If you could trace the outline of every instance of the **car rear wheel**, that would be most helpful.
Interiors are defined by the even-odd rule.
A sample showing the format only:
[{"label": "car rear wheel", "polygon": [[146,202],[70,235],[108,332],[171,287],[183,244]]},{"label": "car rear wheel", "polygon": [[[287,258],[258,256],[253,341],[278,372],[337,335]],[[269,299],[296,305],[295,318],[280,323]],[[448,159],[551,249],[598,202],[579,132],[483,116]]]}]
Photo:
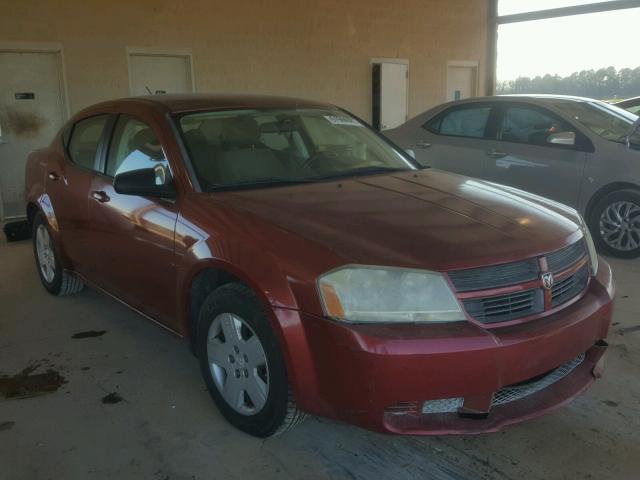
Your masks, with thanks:
[{"label": "car rear wheel", "polygon": [[286,369],[278,341],[259,300],[251,290],[242,284],[232,283],[218,288],[208,295],[200,309],[197,336],[197,351],[203,377],[215,403],[227,421],[242,431],[258,437],[266,437],[282,433],[296,426],[306,415],[297,408],[288,382]]},{"label": "car rear wheel", "polygon": [[640,256],[640,193],[633,190],[621,190],[608,194],[597,202],[590,213],[589,226],[598,250],[602,253],[621,258],[635,258]]},{"label": "car rear wheel", "polygon": [[48,292],[54,295],[61,296],[69,295],[80,291],[84,288],[84,284],[81,280],[71,273],[64,270],[57,253],[46,217],[40,212],[34,217],[32,234],[34,253],[38,273],[42,284]]}]

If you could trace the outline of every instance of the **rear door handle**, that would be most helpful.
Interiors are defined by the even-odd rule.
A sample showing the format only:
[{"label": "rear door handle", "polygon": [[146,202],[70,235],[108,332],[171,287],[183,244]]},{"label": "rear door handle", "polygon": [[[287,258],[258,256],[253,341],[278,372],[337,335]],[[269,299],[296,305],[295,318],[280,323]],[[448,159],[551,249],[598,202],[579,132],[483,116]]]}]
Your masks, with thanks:
[{"label": "rear door handle", "polygon": [[109,202],[110,198],[104,191],[92,191],[91,193],[91,197],[95,200],[101,203]]},{"label": "rear door handle", "polygon": [[60,175],[56,172],[54,171],[52,171],[48,173],[48,178],[52,181],[56,181],[60,179]]},{"label": "rear door handle", "polygon": [[426,141],[420,141],[415,145],[419,148],[424,149],[428,148],[432,146],[432,144]]},{"label": "rear door handle", "polygon": [[507,153],[495,150],[496,149],[493,149],[486,152],[487,156],[497,159],[505,157],[508,155]]}]

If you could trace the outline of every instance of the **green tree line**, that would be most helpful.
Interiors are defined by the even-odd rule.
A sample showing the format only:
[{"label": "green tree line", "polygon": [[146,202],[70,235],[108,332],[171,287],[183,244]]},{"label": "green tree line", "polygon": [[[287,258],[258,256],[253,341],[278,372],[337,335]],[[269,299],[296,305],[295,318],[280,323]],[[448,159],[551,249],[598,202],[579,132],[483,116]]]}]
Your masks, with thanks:
[{"label": "green tree line", "polygon": [[632,68],[624,68],[617,70],[613,66],[596,70],[592,69],[573,73],[565,77],[547,74],[543,76],[529,77],[519,77],[514,80],[498,82],[496,90],[498,94],[521,94],[530,93],[575,95],[601,99],[626,98],[640,95],[640,67]]}]

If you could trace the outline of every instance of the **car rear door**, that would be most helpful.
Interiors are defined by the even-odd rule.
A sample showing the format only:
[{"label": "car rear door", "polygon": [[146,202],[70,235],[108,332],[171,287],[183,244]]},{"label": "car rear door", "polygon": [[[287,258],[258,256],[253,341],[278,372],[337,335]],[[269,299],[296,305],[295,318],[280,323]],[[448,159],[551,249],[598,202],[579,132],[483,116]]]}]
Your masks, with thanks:
[{"label": "car rear door", "polygon": [[88,208],[88,202],[90,187],[97,172],[99,155],[104,146],[104,138],[109,115],[99,114],[79,120],[69,127],[63,136],[65,154],[65,158],[48,166],[46,190],[52,204],[60,230],[62,248],[66,256],[72,263],[75,270],[83,276],[91,275],[94,257],[89,237],[90,230]]},{"label": "car rear door", "polygon": [[173,329],[177,329],[176,310],[176,265],[174,247],[174,235],[178,212],[178,206],[176,200],[120,194],[114,190],[113,179],[116,174],[135,169],[152,168],[160,164],[169,167],[156,127],[141,118],[120,114],[112,126],[109,145],[102,156],[101,173],[94,178],[90,190],[89,214],[93,231],[92,239],[98,263],[100,286],[135,308]]},{"label": "car rear door", "polygon": [[450,107],[422,125],[415,125],[415,131],[410,134],[414,140],[412,144],[408,144],[405,148],[413,150],[416,160],[423,165],[474,177],[484,178],[486,174],[486,153],[491,134],[492,106],[489,102],[473,102]]},{"label": "car rear door", "polygon": [[[489,143],[486,153],[487,159],[487,178],[492,181],[522,189],[572,206],[577,205],[583,173],[591,143],[577,128],[545,108],[533,104],[513,102],[503,102],[497,110],[496,125],[496,140]],[[576,140],[574,145],[568,145],[548,143],[551,134],[574,132]]]}]

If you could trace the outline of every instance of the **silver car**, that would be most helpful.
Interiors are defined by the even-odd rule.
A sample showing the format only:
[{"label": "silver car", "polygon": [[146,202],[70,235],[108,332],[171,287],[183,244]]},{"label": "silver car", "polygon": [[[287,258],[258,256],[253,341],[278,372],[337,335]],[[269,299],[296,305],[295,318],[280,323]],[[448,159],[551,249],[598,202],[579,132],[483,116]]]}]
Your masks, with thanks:
[{"label": "silver car", "polygon": [[574,207],[583,215],[601,252],[624,258],[640,257],[640,117],[626,110],[593,99],[548,95],[512,95],[469,99],[441,105],[415,117],[399,127],[384,132],[390,139],[413,155],[421,164],[522,189]]}]

